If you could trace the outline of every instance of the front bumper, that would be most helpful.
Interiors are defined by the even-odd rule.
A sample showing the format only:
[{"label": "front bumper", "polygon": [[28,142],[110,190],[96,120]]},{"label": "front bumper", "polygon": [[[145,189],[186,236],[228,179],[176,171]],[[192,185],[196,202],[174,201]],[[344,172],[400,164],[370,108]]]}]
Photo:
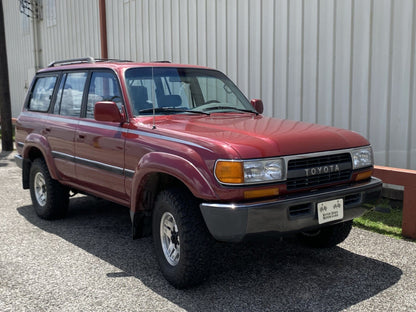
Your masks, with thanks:
[{"label": "front bumper", "polygon": [[[332,224],[347,221],[360,216],[374,205],[381,195],[382,181],[372,177],[370,181],[320,190],[315,192],[294,194],[272,200],[252,203],[233,204],[215,203],[201,203],[200,208],[207,227],[214,238],[220,241],[237,242],[241,241],[248,235],[272,232],[278,234],[284,234],[311,230]],[[319,225],[316,208],[317,203],[342,198],[344,202],[344,219]]]}]

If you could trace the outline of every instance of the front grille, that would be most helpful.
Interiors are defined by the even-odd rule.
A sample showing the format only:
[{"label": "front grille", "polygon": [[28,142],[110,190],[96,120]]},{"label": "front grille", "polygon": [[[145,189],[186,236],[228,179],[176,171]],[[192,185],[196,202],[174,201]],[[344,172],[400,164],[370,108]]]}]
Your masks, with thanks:
[{"label": "front grille", "polygon": [[315,187],[327,184],[350,180],[352,170],[351,157],[349,153],[344,153],[342,154],[338,154],[307,158],[293,159],[288,161],[287,184],[287,190],[293,190],[305,188]]}]

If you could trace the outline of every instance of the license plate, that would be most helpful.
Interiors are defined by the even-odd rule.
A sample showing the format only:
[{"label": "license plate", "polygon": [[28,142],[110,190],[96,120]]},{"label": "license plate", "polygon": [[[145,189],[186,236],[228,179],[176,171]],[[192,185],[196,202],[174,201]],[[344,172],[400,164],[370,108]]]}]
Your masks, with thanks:
[{"label": "license plate", "polygon": [[339,220],[343,218],[343,199],[338,199],[334,200],[318,203],[317,207],[318,213],[318,220],[319,224],[330,222],[335,220]]}]

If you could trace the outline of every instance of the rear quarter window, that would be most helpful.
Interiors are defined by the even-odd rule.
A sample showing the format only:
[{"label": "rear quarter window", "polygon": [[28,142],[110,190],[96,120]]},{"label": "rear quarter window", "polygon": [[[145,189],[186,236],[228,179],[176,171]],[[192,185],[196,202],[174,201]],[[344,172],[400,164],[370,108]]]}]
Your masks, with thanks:
[{"label": "rear quarter window", "polygon": [[41,77],[37,78],[29,101],[28,108],[29,110],[34,111],[47,112],[50,106],[55,85],[57,81],[57,76],[50,76],[46,77]]}]

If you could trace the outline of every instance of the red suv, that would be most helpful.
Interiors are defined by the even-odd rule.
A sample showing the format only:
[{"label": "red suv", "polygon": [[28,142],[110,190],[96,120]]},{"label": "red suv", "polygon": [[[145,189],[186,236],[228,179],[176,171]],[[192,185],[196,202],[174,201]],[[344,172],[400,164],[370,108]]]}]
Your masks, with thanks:
[{"label": "red suv", "polygon": [[331,127],[263,116],[263,103],[259,100],[248,100],[236,86],[223,73],[209,68],[160,62],[148,63],[85,58],[55,62],[36,74],[16,126],[17,162],[22,169],[23,188],[30,190],[35,211],[42,219],[62,218],[67,211],[70,191],[89,194],[126,206],[130,211],[134,238],[153,234],[155,251],[161,270],[168,281],[178,288],[190,287],[203,281],[208,275],[213,241],[239,242],[248,237],[269,234],[279,236],[295,233],[307,244],[318,247],[331,247],[343,241],[350,232],[353,218],[360,216],[376,202],[381,192],[381,181],[372,177],[373,155],[369,142],[357,133]]}]

